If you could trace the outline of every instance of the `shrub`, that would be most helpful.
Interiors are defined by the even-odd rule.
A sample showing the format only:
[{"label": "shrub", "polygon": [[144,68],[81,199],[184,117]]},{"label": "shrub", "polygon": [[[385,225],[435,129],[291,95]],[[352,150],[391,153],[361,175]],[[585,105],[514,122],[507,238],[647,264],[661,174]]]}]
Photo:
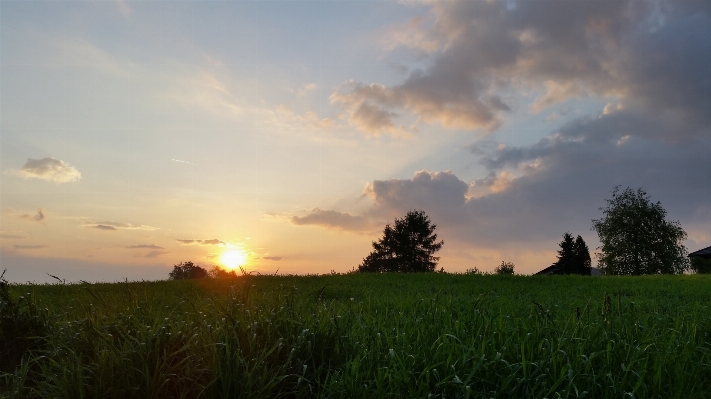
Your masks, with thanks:
[{"label": "shrub", "polygon": [[509,262],[502,261],[500,265],[495,268],[495,274],[504,275],[513,275],[515,266],[513,263]]}]

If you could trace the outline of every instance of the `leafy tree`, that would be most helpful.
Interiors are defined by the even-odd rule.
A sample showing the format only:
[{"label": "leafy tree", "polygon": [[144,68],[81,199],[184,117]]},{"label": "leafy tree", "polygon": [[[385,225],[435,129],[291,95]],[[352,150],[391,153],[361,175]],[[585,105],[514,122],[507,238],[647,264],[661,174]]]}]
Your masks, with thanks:
[{"label": "leafy tree", "polygon": [[432,255],[443,247],[444,241],[437,242],[436,225],[432,223],[424,211],[418,210],[408,211],[404,218],[395,220],[394,226],[387,224],[384,229],[382,238],[372,244],[374,250],[366,257],[358,267],[358,272],[431,272],[435,270],[439,258]]},{"label": "leafy tree", "polygon": [[576,239],[567,231],[563,236],[563,240],[558,244],[560,248],[558,251],[558,259],[554,265],[557,266],[557,274],[573,274],[590,275],[591,267],[591,260],[588,248],[582,237],[579,234]]},{"label": "leafy tree", "polygon": [[618,275],[669,274],[679,274],[689,269],[689,262],[686,249],[681,243],[688,236],[677,221],[666,221],[666,212],[659,202],[652,203],[646,192],[640,188],[635,191],[628,187],[621,193],[618,185],[613,191],[611,199],[607,199],[607,208],[600,208],[605,216],[601,219],[592,220],[592,229],[596,231],[602,244],[597,255],[599,267],[605,274]]},{"label": "leafy tree", "polygon": [[173,271],[169,273],[169,279],[174,280],[195,279],[208,277],[208,271],[200,266],[193,264],[192,260],[187,262],[182,262],[174,266]]},{"label": "leafy tree", "polygon": [[495,274],[504,275],[513,275],[515,266],[513,263],[509,262],[502,261],[502,263],[494,269]]}]

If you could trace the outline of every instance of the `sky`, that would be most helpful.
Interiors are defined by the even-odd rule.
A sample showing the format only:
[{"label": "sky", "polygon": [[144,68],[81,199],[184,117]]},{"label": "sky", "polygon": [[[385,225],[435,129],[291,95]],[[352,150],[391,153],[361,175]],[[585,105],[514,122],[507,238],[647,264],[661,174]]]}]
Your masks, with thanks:
[{"label": "sky", "polygon": [[503,261],[515,263],[517,273],[531,274],[552,264],[564,232],[583,236],[593,254],[600,243],[591,226],[616,186],[644,189],[689,234],[685,244],[690,253],[711,244],[711,2],[634,1],[106,1],[1,1],[0,6],[0,269],[6,269],[5,280],[20,282],[76,281],[163,280],[176,263],[191,261],[206,268],[237,262],[261,274],[317,274],[352,271],[371,250],[386,224],[414,209],[426,211],[443,242],[439,266],[450,272],[491,271]]}]

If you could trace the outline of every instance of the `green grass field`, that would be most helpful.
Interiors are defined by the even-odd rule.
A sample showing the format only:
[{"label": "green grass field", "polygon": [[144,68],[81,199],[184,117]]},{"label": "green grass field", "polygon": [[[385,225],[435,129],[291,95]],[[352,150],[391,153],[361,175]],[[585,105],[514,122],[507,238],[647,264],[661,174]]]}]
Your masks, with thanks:
[{"label": "green grass field", "polygon": [[405,275],[343,275],[308,277],[243,276],[235,279],[62,285],[9,285],[10,298],[0,299],[0,351],[0,396],[40,398],[314,398],[555,398],[559,397],[620,398],[711,398],[711,288],[710,276],[589,277],[569,276],[489,276],[430,273]]}]

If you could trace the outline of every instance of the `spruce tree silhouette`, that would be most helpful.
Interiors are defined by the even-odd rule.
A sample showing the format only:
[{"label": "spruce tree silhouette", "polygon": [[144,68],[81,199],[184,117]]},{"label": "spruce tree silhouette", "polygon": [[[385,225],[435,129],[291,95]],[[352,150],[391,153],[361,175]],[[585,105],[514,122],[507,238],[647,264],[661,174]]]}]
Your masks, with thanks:
[{"label": "spruce tree silhouette", "polygon": [[418,210],[408,211],[404,218],[395,220],[394,226],[387,224],[384,229],[382,239],[372,243],[374,249],[362,262],[358,267],[358,272],[431,272],[435,270],[439,257],[432,256],[436,251],[440,250],[445,241],[437,242],[436,225],[432,223],[424,211]]}]

